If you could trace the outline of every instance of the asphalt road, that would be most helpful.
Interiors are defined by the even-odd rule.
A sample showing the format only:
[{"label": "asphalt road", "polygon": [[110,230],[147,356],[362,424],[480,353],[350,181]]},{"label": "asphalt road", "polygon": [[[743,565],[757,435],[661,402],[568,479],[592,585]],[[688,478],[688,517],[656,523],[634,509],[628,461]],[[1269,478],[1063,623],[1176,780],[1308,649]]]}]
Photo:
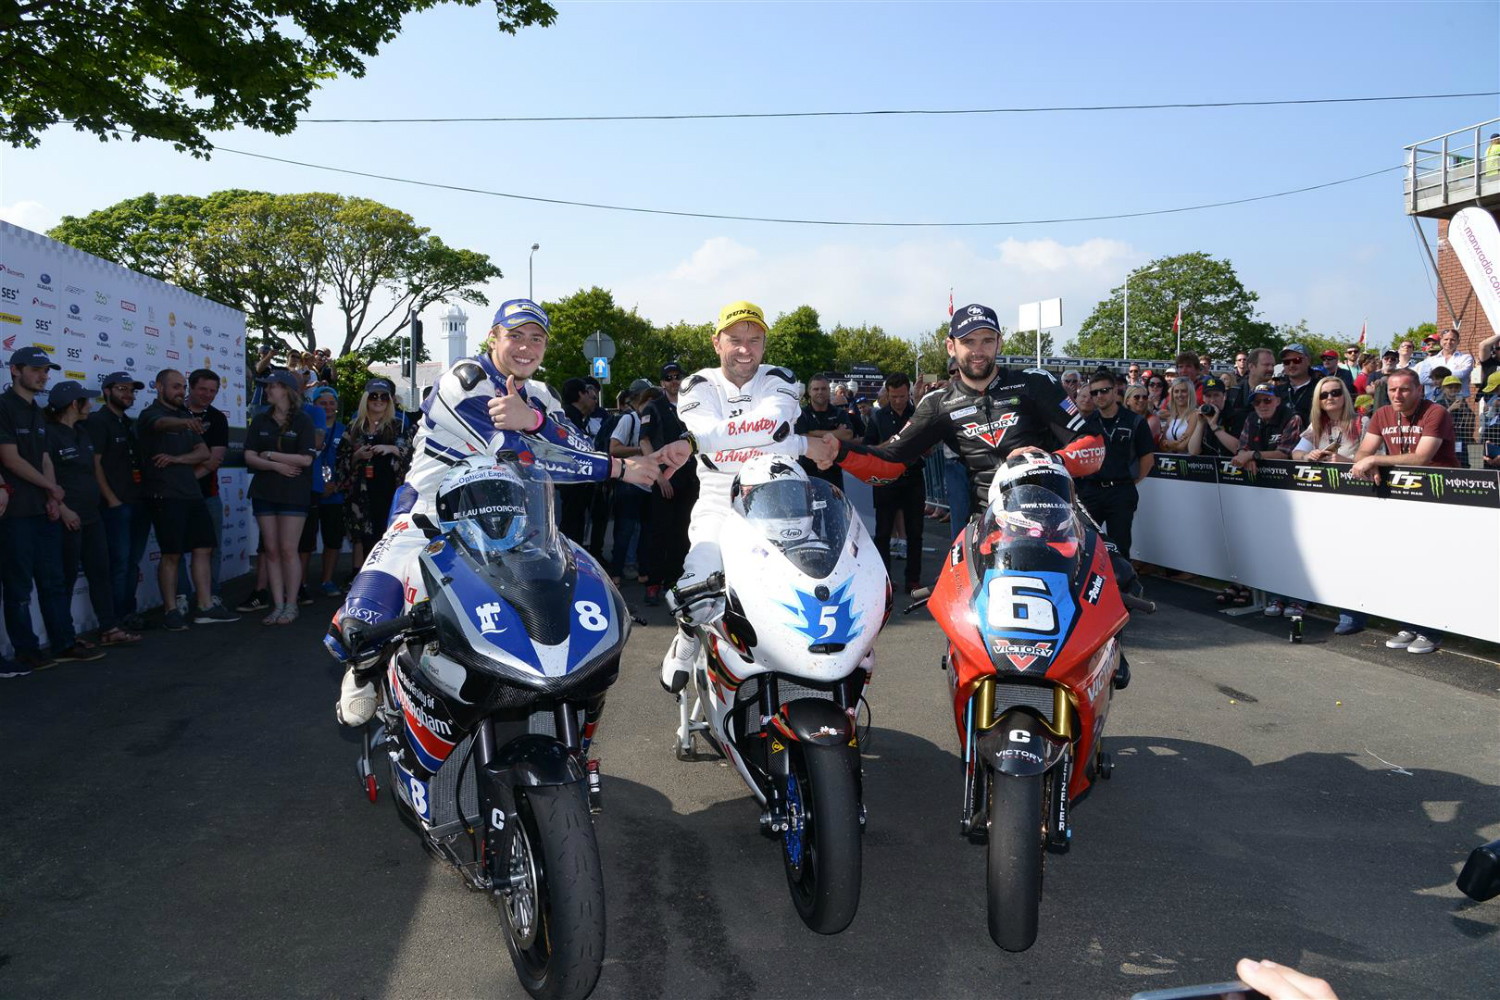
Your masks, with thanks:
[{"label": "asphalt road", "polygon": [[[607,881],[608,959],[595,997],[1128,997],[1133,991],[1229,979],[1238,956],[1270,957],[1330,979],[1345,998],[1490,997],[1500,976],[1500,902],[1470,904],[1451,884],[1470,848],[1500,835],[1500,667],[1445,652],[1422,658],[1384,651],[1376,634],[1336,639],[1318,622],[1298,647],[1272,622],[1223,619],[1199,590],[1151,581],[1163,610],[1129,629],[1134,684],[1116,696],[1106,735],[1116,775],[1076,810],[1073,851],[1048,858],[1039,942],[1023,955],[1001,953],[985,932],[984,851],[958,837],[959,773],[935,626],[925,615],[894,619],[881,639],[865,768],[869,813],[861,910],[849,930],[829,939],[805,930],[788,901],[776,845],[757,834],[757,810],[734,774],[718,762],[678,763],[671,752],[674,707],[655,679],[669,631],[659,610],[632,637],[600,738],[606,807],[597,824]],[[173,635],[154,630],[138,649],[0,685],[0,997],[237,996],[521,997],[491,907],[420,850],[387,801],[368,805],[354,780],[355,737],[333,723],[336,671],[316,646],[333,604],[325,599],[290,629],[264,629],[253,619]]]}]

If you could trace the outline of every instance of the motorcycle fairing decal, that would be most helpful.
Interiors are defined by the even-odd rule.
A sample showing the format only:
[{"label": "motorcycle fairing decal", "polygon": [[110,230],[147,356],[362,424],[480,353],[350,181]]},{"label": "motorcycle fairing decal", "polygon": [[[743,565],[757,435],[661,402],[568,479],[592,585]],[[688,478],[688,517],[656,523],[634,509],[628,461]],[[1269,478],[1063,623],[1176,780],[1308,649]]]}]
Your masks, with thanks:
[{"label": "motorcycle fairing decal", "polygon": [[435,731],[446,728],[451,733],[451,724],[434,717],[415,704],[397,672],[397,667],[394,663],[388,668],[390,685],[402,710],[405,732],[408,744],[417,762],[428,771],[435,773],[452,752],[456,744]]},{"label": "motorcycle fairing decal", "polygon": [[572,623],[568,639],[565,672],[572,672],[591,659],[601,647],[608,648],[619,642],[620,623],[609,587],[599,572],[595,562],[575,545],[576,573],[571,613]]},{"label": "motorcycle fairing decal", "polygon": [[540,674],[545,673],[527,629],[515,610],[474,574],[473,570],[458,555],[457,546],[448,546],[443,550],[423,557],[430,559],[439,579],[447,578],[445,586],[453,603],[461,609],[468,620],[472,637],[507,654],[522,667]]},{"label": "motorcycle fairing decal", "polygon": [[989,649],[997,656],[1005,656],[1019,671],[1025,671],[1039,660],[1051,660],[1071,631],[1075,618],[1075,609],[1068,575],[1058,571],[1008,570],[987,570],[976,592],[975,604],[980,630]]},{"label": "motorcycle fairing decal", "polygon": [[399,773],[400,779],[398,786],[402,797],[424,821],[431,823],[431,805],[428,793],[428,783],[416,777],[398,763],[393,762],[393,766]]},{"label": "motorcycle fairing decal", "polygon": [[823,643],[848,645],[864,631],[861,622],[863,615],[852,611],[852,579],[846,580],[824,602],[809,593],[793,588],[793,593],[799,604],[782,604],[795,616],[791,627],[809,638],[813,644]]}]

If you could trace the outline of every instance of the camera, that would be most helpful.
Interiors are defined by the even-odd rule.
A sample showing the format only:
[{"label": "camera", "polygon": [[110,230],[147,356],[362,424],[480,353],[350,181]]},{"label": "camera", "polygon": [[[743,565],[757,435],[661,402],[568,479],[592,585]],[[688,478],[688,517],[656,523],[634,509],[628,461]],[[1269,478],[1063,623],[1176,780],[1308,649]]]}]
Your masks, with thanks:
[{"label": "camera", "polygon": [[1214,416],[1218,411],[1217,407],[1208,403],[1202,403],[1199,408],[1199,413],[1206,417]]}]

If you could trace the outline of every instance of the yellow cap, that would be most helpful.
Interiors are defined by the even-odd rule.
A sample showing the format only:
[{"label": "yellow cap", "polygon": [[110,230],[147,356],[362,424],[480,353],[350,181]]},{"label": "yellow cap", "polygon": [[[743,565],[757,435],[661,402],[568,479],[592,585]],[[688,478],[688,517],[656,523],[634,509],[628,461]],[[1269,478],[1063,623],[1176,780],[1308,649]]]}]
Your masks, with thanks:
[{"label": "yellow cap", "polygon": [[724,306],[720,311],[715,329],[715,335],[722,332],[729,327],[741,321],[748,321],[753,322],[761,326],[763,330],[768,330],[763,311],[759,306],[744,300],[740,300]]}]

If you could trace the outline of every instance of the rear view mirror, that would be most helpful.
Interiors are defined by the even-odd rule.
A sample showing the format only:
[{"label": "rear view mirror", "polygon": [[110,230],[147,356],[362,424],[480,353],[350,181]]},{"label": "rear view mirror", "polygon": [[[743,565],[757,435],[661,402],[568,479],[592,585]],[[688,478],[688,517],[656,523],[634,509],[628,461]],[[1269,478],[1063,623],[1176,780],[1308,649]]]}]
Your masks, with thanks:
[{"label": "rear view mirror", "polygon": [[1459,889],[1472,899],[1482,902],[1500,895],[1500,839],[1473,849],[1456,882]]}]

